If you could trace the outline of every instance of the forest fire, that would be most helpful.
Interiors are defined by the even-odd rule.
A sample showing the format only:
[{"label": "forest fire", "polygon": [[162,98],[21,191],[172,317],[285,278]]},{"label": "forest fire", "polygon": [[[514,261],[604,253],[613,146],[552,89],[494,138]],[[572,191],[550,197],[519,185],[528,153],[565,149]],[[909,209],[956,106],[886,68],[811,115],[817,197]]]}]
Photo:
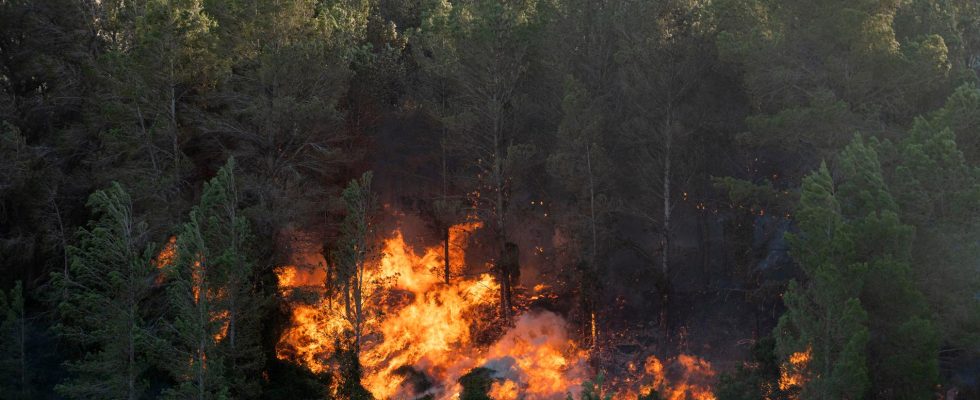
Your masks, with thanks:
[{"label": "forest fire", "polygon": [[[589,352],[576,343],[563,317],[548,311],[527,311],[515,318],[512,326],[491,341],[482,338],[481,333],[498,329],[489,315],[496,315],[499,286],[491,274],[463,277],[467,233],[483,226],[478,222],[469,222],[451,228],[450,259],[455,279],[448,285],[443,281],[444,250],[439,244],[417,253],[398,229],[385,239],[380,258],[367,274],[366,300],[384,311],[371,314],[365,324],[365,336],[359,359],[364,369],[363,384],[377,398],[416,398],[430,394],[437,399],[457,399],[461,393],[460,378],[479,367],[489,369],[492,381],[489,394],[493,399],[557,399],[578,392],[581,384],[595,375],[588,365]],[[339,300],[325,287],[326,270],[321,261],[316,267],[291,265],[279,268],[278,275],[281,294],[291,302],[291,324],[281,336],[277,348],[278,358],[305,366],[315,372],[332,371],[331,356],[351,325]],[[640,391],[658,390],[671,400],[714,400],[709,384],[715,375],[709,363],[697,357],[681,355],[666,366],[655,357],[650,357],[642,374],[649,374],[650,383]],[[529,299],[548,296],[548,285],[538,284],[533,287]]]},{"label": "forest fire", "polygon": [[[585,363],[586,355],[567,335],[564,321],[553,313],[524,314],[516,319],[515,326],[489,347],[480,346],[475,338],[476,331],[488,329],[484,316],[494,310],[498,285],[489,274],[457,279],[450,285],[445,285],[438,272],[444,264],[441,246],[430,247],[419,255],[406,243],[401,231],[396,231],[385,242],[380,261],[367,280],[373,282],[364,298],[388,308],[383,316],[372,318],[366,325],[371,333],[367,335],[360,359],[365,369],[363,384],[378,398],[397,398],[415,395],[416,388],[402,382],[405,368],[411,368],[446,386],[431,389],[436,398],[447,399],[459,395],[458,379],[474,368],[483,366],[495,372],[497,381],[492,388],[495,398],[516,398],[518,393],[530,398],[563,397],[567,390],[587,378]],[[277,353],[280,358],[298,362],[316,372],[330,369],[327,359],[334,349],[335,342],[350,325],[337,302],[327,296],[312,304],[296,304],[292,306],[292,325],[281,337]],[[316,271],[303,271],[294,265],[279,269],[280,287],[284,294],[297,287],[322,285],[324,274]],[[472,222],[451,228],[450,261],[459,273],[465,254],[465,233],[481,226]]]}]

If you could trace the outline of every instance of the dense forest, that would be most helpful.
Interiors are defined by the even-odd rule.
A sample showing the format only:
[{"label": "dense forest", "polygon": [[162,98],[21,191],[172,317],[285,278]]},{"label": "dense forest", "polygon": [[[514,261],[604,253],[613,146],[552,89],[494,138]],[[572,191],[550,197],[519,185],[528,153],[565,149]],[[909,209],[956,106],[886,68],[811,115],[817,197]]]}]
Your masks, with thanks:
[{"label": "dense forest", "polygon": [[0,0],[0,399],[645,399],[649,400],[980,399],[980,3],[973,0]]}]

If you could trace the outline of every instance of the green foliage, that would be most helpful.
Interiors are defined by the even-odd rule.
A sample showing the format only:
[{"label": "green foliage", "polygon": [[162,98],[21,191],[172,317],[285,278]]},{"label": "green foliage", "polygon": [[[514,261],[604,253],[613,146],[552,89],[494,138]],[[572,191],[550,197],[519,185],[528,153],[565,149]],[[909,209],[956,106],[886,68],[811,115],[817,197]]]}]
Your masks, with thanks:
[{"label": "green foliage", "polygon": [[252,398],[258,395],[260,383],[254,378],[262,371],[264,354],[260,346],[261,316],[265,301],[255,289],[255,262],[250,253],[251,236],[247,221],[241,213],[235,176],[235,160],[230,158],[214,179],[206,184],[199,204],[191,211],[190,218],[177,237],[177,257],[172,267],[173,281],[169,284],[168,291],[173,312],[172,345],[165,365],[179,384],[168,395],[178,398],[195,394],[206,393],[208,397]]},{"label": "green foliage", "polygon": [[21,281],[17,281],[7,294],[0,290],[0,346],[0,392],[12,399],[29,399],[33,397],[32,388],[34,373],[31,369],[30,362],[27,353],[27,344],[31,330],[31,323],[25,314],[23,290]]},{"label": "green foliage", "polygon": [[783,297],[788,310],[776,330],[779,353],[784,358],[794,352],[812,350],[812,359],[805,375],[807,383],[802,394],[804,398],[815,398],[826,395],[854,398],[871,394],[895,398],[921,398],[928,395],[938,378],[938,337],[921,294],[914,285],[910,264],[912,228],[899,221],[897,204],[892,197],[882,175],[877,152],[858,137],[839,156],[840,184],[835,186],[826,167],[805,179],[798,216],[800,234],[791,238],[794,254],[810,280],[803,286],[792,283]]},{"label": "green foliage", "polygon": [[60,294],[57,306],[59,318],[58,331],[63,339],[79,347],[80,356],[66,363],[72,377],[56,388],[61,394],[70,398],[140,398],[146,390],[145,373],[150,365],[150,351],[156,343],[147,317],[147,303],[155,270],[152,261],[152,248],[146,241],[147,226],[133,211],[131,198],[119,184],[114,183],[110,188],[93,193],[88,203],[94,217],[85,228],[79,229],[76,235],[79,244],[69,249],[71,264],[67,275],[58,273],[52,274],[53,285]]},{"label": "green foliage", "polygon": [[[582,387],[582,392],[579,398],[581,400],[611,400],[614,396],[611,394],[603,394],[602,386],[604,379],[604,375],[600,374],[595,379],[583,382]],[[655,391],[647,396],[657,396]],[[568,400],[574,400],[570,393],[568,396]],[[647,397],[652,399],[656,399],[660,396],[656,397]]]},{"label": "green foliage", "polygon": [[752,346],[751,359],[731,372],[722,374],[715,390],[718,400],[755,400],[759,399],[782,400],[797,398],[799,388],[781,389],[779,383],[781,371],[780,367],[781,363],[776,353],[776,340],[771,337],[763,337]]},{"label": "green foliage", "polygon": [[893,168],[887,178],[902,212],[902,218],[916,228],[916,236],[911,246],[913,264],[911,273],[915,286],[924,293],[944,343],[958,347],[969,347],[979,339],[977,334],[980,323],[980,302],[968,301],[980,288],[980,280],[971,261],[980,255],[980,248],[976,239],[980,234],[977,223],[980,219],[976,205],[980,200],[980,182],[976,168],[968,163],[952,127],[970,124],[956,110],[969,109],[969,97],[977,91],[970,86],[964,86],[952,95],[946,105],[929,118],[917,118],[908,134],[897,143],[885,142],[879,146]]},{"label": "green foliage", "polygon": [[478,367],[465,374],[459,379],[459,383],[462,387],[462,391],[460,397],[461,400],[491,400],[488,394],[494,381],[494,371],[488,368]]},{"label": "green foliage", "polygon": [[805,376],[808,383],[802,394],[803,398],[837,397],[858,399],[863,397],[870,384],[866,362],[869,337],[866,312],[858,299],[867,267],[851,260],[855,251],[853,239],[841,215],[841,205],[826,165],[822,165],[818,171],[804,179],[797,219],[801,233],[790,238],[796,259],[807,274],[809,282],[804,286],[792,281],[783,297],[787,310],[780,320],[775,332],[779,355],[785,360],[790,353],[812,350],[812,367]]}]

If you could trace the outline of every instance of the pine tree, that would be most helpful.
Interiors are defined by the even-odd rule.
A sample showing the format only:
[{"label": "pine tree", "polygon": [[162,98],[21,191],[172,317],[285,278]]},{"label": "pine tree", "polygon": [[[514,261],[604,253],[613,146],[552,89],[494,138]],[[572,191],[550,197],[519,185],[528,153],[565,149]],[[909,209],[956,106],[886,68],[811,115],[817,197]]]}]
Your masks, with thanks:
[{"label": "pine tree", "polygon": [[797,218],[801,233],[792,238],[794,256],[806,272],[809,282],[803,287],[793,282],[783,297],[788,309],[777,329],[780,353],[784,358],[795,352],[811,351],[813,356],[805,373],[804,398],[854,398],[870,394],[875,397],[911,399],[928,397],[938,378],[938,338],[923,297],[914,284],[910,262],[913,228],[899,221],[898,205],[892,197],[882,175],[877,152],[858,137],[839,156],[840,184],[835,187],[825,166],[806,179]]},{"label": "pine tree", "polygon": [[794,257],[806,273],[808,281],[803,284],[791,282],[783,298],[787,308],[775,331],[778,352],[785,360],[791,353],[811,351],[812,355],[805,376],[807,381],[802,394],[803,399],[862,399],[870,385],[867,364],[867,345],[869,340],[868,317],[859,299],[867,268],[863,263],[853,262],[854,242],[841,214],[841,206],[828,169],[824,163],[820,169],[804,179],[801,198],[797,216],[800,233],[791,238]]},{"label": "pine tree", "polygon": [[155,267],[151,260],[153,253],[147,242],[147,225],[134,213],[130,197],[117,182],[109,188],[95,192],[90,198],[88,205],[96,219],[89,222],[89,227],[80,229],[77,234],[78,246],[69,248],[71,263],[68,276],[58,273],[52,274],[55,288],[63,294],[58,303],[59,324],[57,328],[62,338],[78,347],[81,356],[66,363],[72,377],[55,389],[68,398],[140,398],[146,390],[144,374],[150,364],[148,359],[153,341],[152,327],[145,319],[147,299],[153,282]]},{"label": "pine tree", "polygon": [[258,395],[259,383],[255,378],[261,370],[264,362],[260,342],[262,309],[266,303],[254,288],[256,266],[248,251],[251,238],[247,221],[241,213],[235,177],[235,159],[230,159],[206,185],[199,204],[191,211],[190,218],[177,237],[177,258],[173,266],[173,280],[168,290],[174,314],[173,330],[174,342],[167,363],[179,385],[170,392],[172,397],[218,398],[229,396],[236,398],[250,398]]},{"label": "pine tree", "polygon": [[868,267],[860,302],[868,312],[871,337],[869,344],[869,367],[871,372],[873,396],[900,399],[916,399],[928,397],[938,381],[938,336],[923,296],[914,283],[911,264],[911,251],[914,228],[899,220],[899,208],[883,178],[877,152],[858,137],[839,156],[839,170],[842,181],[838,188],[838,196],[841,200],[843,216],[846,220],[857,250],[855,259]]},{"label": "pine tree", "polygon": [[6,398],[17,399],[29,399],[33,397],[32,390],[32,375],[27,354],[27,342],[30,334],[31,325],[25,313],[23,292],[21,281],[17,281],[12,289],[7,293],[0,291],[0,331],[0,391]]},{"label": "pine tree", "polygon": [[132,2],[114,1],[95,2],[92,12],[98,16],[94,27],[105,40],[105,49],[92,68],[100,88],[93,102],[92,118],[98,125],[97,139],[101,146],[86,156],[97,179],[111,179],[121,181],[130,190],[136,204],[146,207],[151,229],[179,219],[189,205],[182,194],[187,188],[191,164],[185,148],[198,132],[200,124],[193,120],[200,112],[202,92],[210,88],[226,68],[225,61],[218,58],[215,52],[214,21],[205,11],[201,0],[141,0]]},{"label": "pine tree", "polygon": [[[581,288],[580,293],[583,311],[590,320],[598,310],[600,285],[602,275],[600,261],[610,234],[608,221],[613,208],[609,195],[611,183],[610,174],[610,160],[604,145],[602,130],[604,126],[603,116],[583,84],[572,77],[567,77],[565,87],[565,95],[562,106],[564,116],[559,128],[556,145],[548,159],[548,173],[559,183],[565,194],[561,197],[568,200],[558,202],[562,211],[559,223],[566,231],[571,240],[566,249],[574,261],[581,266],[578,279]],[[587,333],[594,347],[598,333],[593,319],[590,323],[582,324],[589,328]]]},{"label": "pine tree", "polygon": [[436,2],[424,12],[423,33],[417,42],[422,55],[417,58],[432,82],[437,82],[445,99],[443,106],[433,111],[447,129],[447,146],[464,164],[461,186],[470,194],[479,216],[493,232],[499,254],[495,268],[500,286],[501,317],[510,319],[512,269],[517,266],[505,265],[509,254],[508,248],[514,249],[508,229],[512,212],[511,195],[517,177],[526,169],[535,149],[523,135],[519,107],[522,96],[521,84],[525,79],[531,52],[530,36],[537,28],[536,1],[522,2],[478,1],[455,4]]},{"label": "pine tree", "polygon": [[887,175],[889,184],[902,211],[902,218],[916,228],[915,240],[911,242],[912,258],[912,275],[917,288],[921,290],[929,304],[944,345],[954,349],[968,349],[980,339],[980,304],[962,300],[970,298],[980,289],[980,278],[972,261],[980,257],[980,224],[980,211],[976,206],[980,201],[980,178],[976,169],[968,165],[953,132],[941,118],[917,118],[908,134],[896,144],[887,141],[879,145],[879,150],[887,156],[891,171]]},{"label": "pine tree", "polygon": [[377,201],[371,190],[372,172],[365,172],[360,179],[352,180],[341,194],[347,211],[341,226],[341,235],[338,241],[337,249],[333,254],[337,271],[334,284],[341,287],[346,317],[351,327],[354,341],[352,345],[354,354],[360,354],[367,313],[365,293],[367,282],[366,270],[376,254],[375,241],[375,228],[372,222],[373,215],[376,211]]}]

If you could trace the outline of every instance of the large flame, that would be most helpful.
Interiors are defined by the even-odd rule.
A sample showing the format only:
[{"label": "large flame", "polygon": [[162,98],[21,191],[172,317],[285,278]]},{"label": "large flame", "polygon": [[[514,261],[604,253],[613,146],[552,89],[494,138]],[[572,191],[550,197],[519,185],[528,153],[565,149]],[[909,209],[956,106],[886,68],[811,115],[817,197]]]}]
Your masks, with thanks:
[{"label": "large flame", "polygon": [[[571,392],[578,393],[582,383],[594,375],[587,364],[589,354],[570,337],[566,321],[555,313],[528,311],[516,317],[509,328],[501,329],[496,319],[499,285],[490,274],[465,276],[466,234],[482,226],[473,221],[450,228],[450,246],[451,284],[445,284],[445,249],[439,244],[417,252],[405,239],[400,229],[395,231],[385,240],[380,260],[366,272],[365,303],[375,310],[367,314],[360,359],[364,372],[362,383],[377,399],[410,399],[429,395],[438,400],[458,399],[462,389],[457,381],[476,367],[490,368],[494,380],[489,393],[493,399],[563,399]],[[330,358],[338,341],[351,327],[337,294],[330,294],[324,281],[327,275],[322,258],[305,254],[305,262],[278,268],[280,294],[290,302],[291,324],[281,336],[277,348],[278,358],[303,365],[315,372],[334,371]],[[696,357],[683,355],[673,359],[667,368],[653,356],[648,360],[645,371],[653,381],[645,390],[657,389],[667,399],[714,400],[708,384],[715,375],[709,363]],[[536,285],[528,296],[533,299],[548,297],[546,285]],[[420,375],[432,385],[413,385]],[[498,332],[493,339],[487,340],[485,332]]]}]

